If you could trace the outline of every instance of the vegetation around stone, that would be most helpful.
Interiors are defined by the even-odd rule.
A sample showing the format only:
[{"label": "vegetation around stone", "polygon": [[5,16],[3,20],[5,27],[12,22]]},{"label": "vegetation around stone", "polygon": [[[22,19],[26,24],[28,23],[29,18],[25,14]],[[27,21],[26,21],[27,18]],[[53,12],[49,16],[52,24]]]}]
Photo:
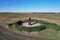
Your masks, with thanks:
[{"label": "vegetation around stone", "polygon": [[55,31],[60,30],[59,28],[60,26],[56,25],[58,24],[53,23],[45,22],[47,21],[37,20],[36,19],[31,21],[36,21],[42,24],[43,25],[32,27],[26,27],[16,24],[11,25],[10,28],[20,31],[23,31],[32,32],[35,31],[33,32],[37,31],[41,31],[44,30],[48,28],[53,30],[57,30]]}]

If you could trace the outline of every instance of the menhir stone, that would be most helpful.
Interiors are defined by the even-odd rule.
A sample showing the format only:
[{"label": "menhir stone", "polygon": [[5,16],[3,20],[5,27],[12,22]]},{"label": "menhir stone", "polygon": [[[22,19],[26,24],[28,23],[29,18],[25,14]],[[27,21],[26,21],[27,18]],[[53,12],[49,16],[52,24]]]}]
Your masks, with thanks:
[{"label": "menhir stone", "polygon": [[30,26],[31,24],[31,18],[29,18],[28,23]]}]

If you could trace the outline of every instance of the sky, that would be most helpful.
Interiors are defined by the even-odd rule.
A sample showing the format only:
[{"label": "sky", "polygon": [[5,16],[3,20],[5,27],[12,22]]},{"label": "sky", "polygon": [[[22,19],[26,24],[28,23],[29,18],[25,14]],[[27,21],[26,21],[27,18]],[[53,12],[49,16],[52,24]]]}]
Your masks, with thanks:
[{"label": "sky", "polygon": [[60,0],[0,0],[0,12],[60,12]]}]

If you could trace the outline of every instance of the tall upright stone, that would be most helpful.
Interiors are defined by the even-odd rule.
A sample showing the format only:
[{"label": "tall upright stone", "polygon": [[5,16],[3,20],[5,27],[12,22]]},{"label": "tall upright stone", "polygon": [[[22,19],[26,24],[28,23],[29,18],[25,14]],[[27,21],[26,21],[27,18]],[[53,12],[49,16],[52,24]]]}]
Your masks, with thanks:
[{"label": "tall upright stone", "polygon": [[31,24],[31,18],[29,18],[28,23],[30,26]]}]

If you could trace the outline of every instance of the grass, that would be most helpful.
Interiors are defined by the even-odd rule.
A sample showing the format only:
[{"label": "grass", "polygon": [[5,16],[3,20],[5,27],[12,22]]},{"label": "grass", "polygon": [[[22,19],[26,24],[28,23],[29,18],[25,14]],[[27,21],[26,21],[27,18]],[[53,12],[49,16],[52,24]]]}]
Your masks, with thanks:
[{"label": "grass", "polygon": [[45,21],[39,20],[33,20],[31,21],[36,21],[42,24],[42,25],[35,27],[26,27],[15,24],[11,25],[10,28],[21,31],[25,31],[30,32],[35,31],[39,31],[47,29],[50,29],[58,31],[59,30],[60,32],[60,26],[58,26],[58,25],[54,23],[50,23]]},{"label": "grass", "polygon": [[[42,24],[41,26],[38,26],[38,27],[32,27],[30,28],[29,26],[28,28],[24,27],[21,26],[21,27],[17,26],[14,24],[15,27],[17,27],[17,29],[18,31],[27,31],[28,32],[34,31],[35,32],[35,31],[38,31],[39,32],[40,37],[45,37],[48,38],[48,40],[60,40],[60,25],[58,25],[54,23],[50,23],[46,21],[42,21],[42,20],[37,20],[36,19],[31,21],[37,21]],[[46,28],[45,30],[44,28]],[[42,26],[43,25],[43,26]],[[12,26],[13,27],[13,26]],[[47,40],[47,39],[46,39]]]},{"label": "grass", "polygon": [[2,32],[0,32],[0,40],[2,39]]},{"label": "grass", "polygon": [[40,36],[49,38],[53,40],[60,40],[60,31],[50,30],[52,29],[48,29],[43,31],[42,31],[38,34],[40,34]]},{"label": "grass", "polygon": [[[32,37],[24,36],[24,35],[23,36],[19,36],[20,38],[17,37],[18,34],[16,34],[14,35],[14,33],[12,34],[10,32],[4,31],[5,33],[2,33],[3,31],[1,30],[2,32],[0,32],[0,40],[4,39],[4,40],[26,40],[26,39],[30,39],[30,40],[60,40],[60,14],[37,14],[37,13],[36,14],[14,14],[14,13],[12,13],[10,14],[10,13],[6,13],[6,14],[0,14],[0,23],[3,19],[4,21],[7,20],[7,21],[10,20],[10,18],[24,18],[24,17],[39,18],[39,19],[42,18],[42,20],[38,21],[43,24],[42,21],[43,19],[48,19],[48,20],[44,20],[44,25],[46,25],[48,27],[46,29],[39,32],[39,35],[40,37],[47,37],[47,38],[38,38],[38,37],[34,37],[32,38]],[[21,28],[17,27],[16,28],[18,28],[16,30],[19,29],[20,30],[20,29],[22,30]],[[15,27],[15,25],[13,25],[14,27],[11,27],[15,29],[14,27]],[[10,33],[11,35],[8,35]],[[51,22],[53,22],[52,24]],[[9,17],[7,18],[7,17]],[[50,19],[52,19],[50,20]],[[54,20],[52,21],[52,20]],[[55,23],[57,23],[55,24]],[[9,33],[7,34],[7,33]],[[4,18],[5,18],[5,19]],[[35,20],[36,21],[36,20]],[[48,21],[48,22],[47,22]],[[50,22],[50,23],[49,22]],[[59,24],[59,25],[58,24]],[[6,34],[5,33],[6,33]],[[21,34],[20,35],[21,35]],[[12,36],[11,36],[12,35]],[[16,37],[15,37],[16,36]]]},{"label": "grass", "polygon": [[10,28],[20,31],[28,31],[26,32],[38,31],[44,30],[46,27],[44,26],[32,27],[27,27],[19,26],[14,24],[10,26]]},{"label": "grass", "polygon": [[[39,13],[34,14],[30,13],[32,14],[24,13],[26,14],[22,13],[14,13],[16,14],[12,13],[1,13],[0,16],[1,20],[0,18],[1,22],[2,20],[9,20],[11,18],[24,18],[28,17],[35,18],[40,18],[38,19],[43,18],[41,20],[52,22],[60,25],[60,14],[37,14]],[[44,20],[44,19],[48,19],[49,20]],[[8,19],[6,19],[6,18],[7,18]],[[53,20],[54,20],[54,21],[53,22]]]}]

